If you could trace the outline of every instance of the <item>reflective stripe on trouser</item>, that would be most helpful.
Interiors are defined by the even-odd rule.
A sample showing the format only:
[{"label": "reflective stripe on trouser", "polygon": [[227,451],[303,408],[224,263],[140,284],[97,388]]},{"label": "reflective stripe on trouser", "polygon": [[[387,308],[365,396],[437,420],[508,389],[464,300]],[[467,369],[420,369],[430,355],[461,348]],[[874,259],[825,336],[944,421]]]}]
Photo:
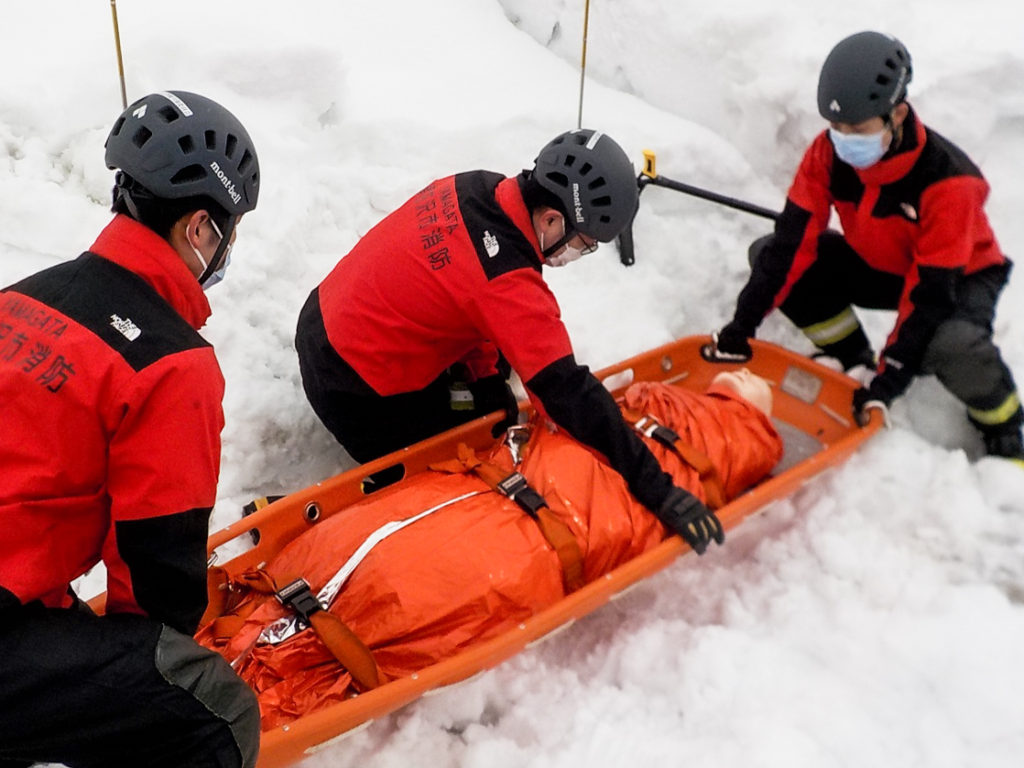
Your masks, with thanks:
[{"label": "reflective stripe on trouser", "polygon": [[990,427],[1003,425],[1011,421],[1013,417],[1021,411],[1021,402],[1016,390],[1008,396],[1000,405],[995,408],[985,410],[968,407],[968,414],[973,421],[980,425]]},{"label": "reflective stripe on trouser", "polygon": [[832,317],[800,329],[815,345],[823,349],[842,341],[862,328],[851,306],[847,307],[838,314]]}]

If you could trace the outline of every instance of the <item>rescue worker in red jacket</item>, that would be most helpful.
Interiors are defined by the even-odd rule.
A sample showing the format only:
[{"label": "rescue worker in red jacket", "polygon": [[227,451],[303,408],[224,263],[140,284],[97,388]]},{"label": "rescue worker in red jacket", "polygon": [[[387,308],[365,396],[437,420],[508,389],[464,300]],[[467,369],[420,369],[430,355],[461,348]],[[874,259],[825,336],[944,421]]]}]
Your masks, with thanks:
[{"label": "rescue worker in red jacket", "polygon": [[[623,423],[612,397],[587,368],[577,363],[554,296],[542,277],[542,265],[562,266],[614,239],[632,218],[638,203],[636,176],[626,154],[611,137],[590,129],[561,133],[541,150],[533,168],[511,178],[487,171],[466,172],[434,181],[368,232],[310,295],[299,317],[296,342],[304,389],[314,411],[355,460],[366,462],[503,406],[512,419],[518,410],[501,368],[503,358],[516,371],[539,407],[573,437],[603,454],[627,482],[633,495],[700,551],[724,536],[717,517],[689,492],[675,486],[640,439]],[[452,409],[452,366],[467,371],[474,409]]]},{"label": "rescue worker in red jacket", "polygon": [[[224,661],[192,640],[206,605],[206,543],[219,470],[224,381],[211,346],[197,332],[212,312],[204,291],[222,278],[240,217],[256,206],[259,186],[258,156],[244,127],[228,110],[203,96],[180,91],[151,94],[131,104],[115,122],[106,142],[106,164],[116,170],[112,220],[83,255],[28,277],[0,292],[0,530],[0,766],[53,762],[74,766],[197,766],[223,768],[255,765],[260,720],[254,696]],[[72,593],[71,582],[102,561],[107,571],[106,615],[97,616]]]},{"label": "rescue worker in red jacket", "polygon": [[[992,338],[996,300],[1009,275],[1011,264],[998,245],[983,208],[989,188],[980,171],[961,149],[923,124],[905,98],[912,73],[911,57],[900,41],[878,32],[861,32],[838,42],[823,64],[818,85],[818,109],[831,126],[814,140],[800,165],[773,234],[751,245],[751,277],[739,296],[733,320],[718,332],[711,355],[734,362],[750,357],[749,341],[766,313],[777,306],[816,345],[849,371],[859,366],[875,368],[874,355],[853,307],[896,310],[896,320],[877,365],[877,375],[854,395],[858,413],[870,402],[888,406],[919,373],[932,373],[967,406],[968,417],[981,432],[988,454],[1024,460],[1021,436],[1022,410],[1013,378]],[[827,229],[831,209],[836,210],[844,234]]]}]

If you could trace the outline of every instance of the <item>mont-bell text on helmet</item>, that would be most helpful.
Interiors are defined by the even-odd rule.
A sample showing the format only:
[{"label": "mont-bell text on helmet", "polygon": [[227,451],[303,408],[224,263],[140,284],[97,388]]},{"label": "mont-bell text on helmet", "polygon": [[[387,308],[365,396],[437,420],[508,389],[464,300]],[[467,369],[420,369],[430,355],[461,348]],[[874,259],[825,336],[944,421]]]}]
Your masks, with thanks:
[{"label": "mont-bell text on helmet", "polygon": [[580,197],[579,187],[579,183],[573,181],[572,188],[572,193],[575,212],[575,218],[577,223],[584,223],[586,219],[583,213],[583,208]]},{"label": "mont-bell text on helmet", "polygon": [[236,205],[241,201],[241,193],[237,192],[234,183],[221,169],[219,165],[215,160],[210,163],[211,169],[222,184]]}]

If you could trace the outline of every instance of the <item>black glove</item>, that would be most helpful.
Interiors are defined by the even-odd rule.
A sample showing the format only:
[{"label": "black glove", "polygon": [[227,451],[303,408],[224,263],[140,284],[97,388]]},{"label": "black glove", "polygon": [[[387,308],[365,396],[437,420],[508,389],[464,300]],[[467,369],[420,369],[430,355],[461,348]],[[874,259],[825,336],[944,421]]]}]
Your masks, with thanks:
[{"label": "black glove", "polygon": [[721,545],[724,540],[724,530],[716,514],[689,492],[679,487],[673,487],[659,509],[657,516],[669,529],[678,534],[700,555],[704,553],[711,540]]},{"label": "black glove", "polygon": [[505,418],[496,424],[493,430],[493,434],[497,435],[518,422],[519,409],[517,400],[507,380],[500,374],[494,374],[469,383],[468,387],[473,397],[474,409],[478,415],[483,416],[497,410],[504,410]]},{"label": "black glove", "polygon": [[888,424],[888,409],[889,403],[887,398],[872,387],[862,387],[854,391],[852,401],[852,409],[854,418],[859,425],[864,426],[869,422],[870,416],[868,411],[874,408],[881,409],[884,421]]},{"label": "black glove", "polygon": [[734,322],[730,322],[718,332],[712,334],[712,343],[701,347],[701,356],[711,362],[724,362],[736,363],[749,361],[753,355],[749,340],[749,334]]}]

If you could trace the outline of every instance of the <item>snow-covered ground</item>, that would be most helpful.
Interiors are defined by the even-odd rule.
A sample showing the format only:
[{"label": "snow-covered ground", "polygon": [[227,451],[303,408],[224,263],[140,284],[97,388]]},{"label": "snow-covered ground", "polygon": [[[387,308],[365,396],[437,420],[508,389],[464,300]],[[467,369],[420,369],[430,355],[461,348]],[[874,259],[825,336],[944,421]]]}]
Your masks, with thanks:
[{"label": "snow-covered ground", "polygon": [[[934,380],[920,380],[892,410],[894,425],[842,466],[745,524],[705,558],[688,557],[551,641],[456,689],[423,700],[309,759],[308,766],[512,767],[674,765],[732,768],[852,765],[1009,768],[1021,764],[1024,736],[1024,471],[1006,462],[985,458],[958,405]],[[576,124],[584,0],[413,0],[213,3],[122,0],[118,6],[129,100],[154,90],[189,89],[222,101],[246,123],[259,151],[263,181],[259,207],[242,225],[227,280],[210,294],[215,313],[204,334],[216,346],[227,381],[223,469],[214,525],[232,522],[250,497],[300,488],[344,468],[346,459],[302,397],[292,340],[296,316],[308,292],[371,225],[434,177],[480,167],[512,174],[529,165],[545,141]],[[1001,0],[762,4],[744,0],[593,0],[591,8],[583,123],[615,136],[639,166],[644,148],[656,151],[661,174],[778,209],[803,148],[823,125],[814,108],[818,68],[835,41],[858,30],[876,29],[900,36],[915,58],[911,100],[925,121],[969,151],[993,185],[988,211],[1005,251],[1024,252],[1024,8]],[[108,3],[37,0],[6,5],[0,34],[0,285],[85,250],[107,220],[111,176],[102,163],[104,137],[121,107]],[[668,191],[647,189],[636,226],[637,264],[622,268],[612,246],[549,276],[581,360],[598,368],[681,335],[706,332],[726,322],[746,275],[746,245],[767,228],[765,221]],[[1024,280],[1017,274],[1002,298],[995,331],[1007,361],[1024,381]],[[771,317],[760,335],[805,351],[810,346],[779,317]],[[891,317],[873,312],[867,324],[876,342],[884,338]]]}]

